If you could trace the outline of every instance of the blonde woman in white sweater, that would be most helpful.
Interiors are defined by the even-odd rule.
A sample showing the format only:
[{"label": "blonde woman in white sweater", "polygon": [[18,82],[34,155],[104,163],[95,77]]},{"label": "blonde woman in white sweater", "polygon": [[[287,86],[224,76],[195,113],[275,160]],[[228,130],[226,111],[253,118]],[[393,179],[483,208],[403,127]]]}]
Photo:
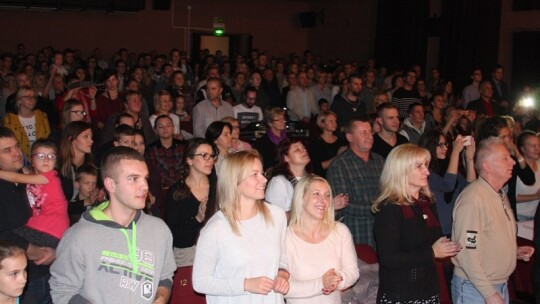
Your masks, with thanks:
[{"label": "blonde woman in white sweater", "polygon": [[305,176],[296,186],[291,209],[291,220],[287,230],[286,241],[287,258],[291,275],[289,280],[290,286],[289,292],[285,295],[288,304],[308,303],[312,304],[323,303],[337,304],[341,303],[341,291],[353,285],[359,277],[359,270],[357,264],[357,258],[351,234],[349,230],[344,224],[334,221],[334,210],[331,190],[327,181],[321,177],[315,176]]}]

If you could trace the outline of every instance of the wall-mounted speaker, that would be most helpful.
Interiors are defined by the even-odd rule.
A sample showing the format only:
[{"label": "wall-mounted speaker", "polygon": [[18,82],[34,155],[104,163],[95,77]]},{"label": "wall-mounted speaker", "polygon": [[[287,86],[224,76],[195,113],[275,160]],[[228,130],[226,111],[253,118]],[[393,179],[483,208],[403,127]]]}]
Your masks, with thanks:
[{"label": "wall-mounted speaker", "polygon": [[153,0],[153,9],[156,10],[169,10],[170,8],[170,0]]},{"label": "wall-mounted speaker", "polygon": [[309,12],[307,12],[299,13],[298,15],[300,23],[301,28],[311,28],[316,27],[317,21],[317,13],[313,11]]}]

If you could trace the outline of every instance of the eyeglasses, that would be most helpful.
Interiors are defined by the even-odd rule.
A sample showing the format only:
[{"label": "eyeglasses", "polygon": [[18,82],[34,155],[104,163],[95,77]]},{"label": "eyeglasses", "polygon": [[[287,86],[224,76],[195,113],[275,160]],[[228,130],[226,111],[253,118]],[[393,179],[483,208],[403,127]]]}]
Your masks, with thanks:
[{"label": "eyeglasses", "polygon": [[33,99],[34,100],[38,98],[35,96],[22,96],[18,99],[25,99],[25,98],[29,99]]},{"label": "eyeglasses", "polygon": [[193,154],[192,157],[199,156],[200,156],[205,160],[209,160],[211,159],[215,161],[217,159],[218,155],[214,154],[203,153],[199,153],[197,154]]},{"label": "eyeglasses", "polygon": [[440,142],[442,143],[438,143],[437,146],[441,148],[446,147],[448,147],[448,143],[446,142]]},{"label": "eyeglasses", "polygon": [[42,152],[38,153],[32,154],[32,157],[36,157],[39,160],[44,160],[46,159],[51,160],[55,160],[57,159],[57,155],[53,153],[49,154],[48,154]]},{"label": "eyeglasses", "polygon": [[86,111],[80,110],[78,111],[70,111],[70,113],[73,113],[78,115],[85,116],[87,115]]}]

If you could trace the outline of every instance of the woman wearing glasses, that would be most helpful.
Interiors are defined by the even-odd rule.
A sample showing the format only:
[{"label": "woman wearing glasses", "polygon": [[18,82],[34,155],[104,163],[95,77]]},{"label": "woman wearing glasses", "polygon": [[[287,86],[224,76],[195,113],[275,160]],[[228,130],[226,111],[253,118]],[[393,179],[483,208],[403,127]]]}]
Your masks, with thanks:
[{"label": "woman wearing glasses", "polygon": [[201,229],[208,219],[215,212],[216,186],[216,178],[213,172],[214,162],[217,156],[217,152],[208,141],[201,138],[194,138],[187,143],[182,159],[179,181],[170,188],[167,193],[165,199],[167,211],[167,223],[172,232],[173,236],[174,253],[177,267],[188,266],[193,265],[193,261],[195,254],[195,245]]},{"label": "woman wearing glasses", "polygon": [[[71,81],[70,89],[60,96],[56,97],[55,102],[56,110],[60,112],[61,111],[66,108],[66,103],[74,99],[80,101],[84,112],[88,114],[92,100],[94,100],[98,89],[94,86],[88,87],[80,87],[81,81],[74,77]],[[89,123],[91,122],[90,115],[84,115],[81,120]],[[60,125],[63,127],[68,123]],[[60,117],[64,119],[64,116]]]},{"label": "woman wearing glasses", "polygon": [[35,174],[25,174],[2,170],[0,170],[0,178],[11,182],[18,183],[27,184],[26,190],[32,210],[32,216],[25,226],[16,229],[14,232],[27,240],[33,244],[42,247],[56,248],[63,234],[69,226],[69,220],[67,212],[67,201],[64,195],[60,179],[55,168],[57,157],[57,149],[55,143],[47,140],[37,140],[32,147],[31,163]]},{"label": "woman wearing glasses", "polygon": [[226,157],[220,170],[217,187],[219,195],[218,200],[220,210],[210,219],[202,230],[198,240],[193,270],[193,286],[196,291],[206,294],[207,303],[233,303],[237,304],[248,303],[284,303],[283,295],[287,293],[289,288],[288,280],[289,276],[285,247],[286,216],[281,208],[264,202],[266,180],[259,154],[254,150],[235,152]]},{"label": "woman wearing glasses", "polygon": [[[438,215],[443,235],[450,236],[452,228],[452,214],[456,199],[467,184],[475,180],[476,176],[474,165],[475,142],[473,137],[457,135],[454,141],[451,145],[441,131],[433,130],[434,131],[424,133],[420,139],[418,145],[428,150],[431,156],[431,160],[429,168],[430,174],[428,180],[430,188],[435,198]],[[466,172],[466,178],[459,172],[458,167],[460,160],[461,151],[465,151],[464,155]]]},{"label": "woman wearing glasses", "polygon": [[61,127],[62,129],[68,124],[73,121],[87,121],[84,119],[88,116],[86,111],[84,110],[84,106],[82,102],[76,99],[68,99],[64,105],[61,120]]},{"label": "woman wearing glasses", "polygon": [[22,87],[17,91],[16,98],[16,114],[8,112],[3,121],[3,126],[7,127],[13,130],[20,145],[21,149],[27,160],[30,160],[30,148],[35,141],[41,139],[47,139],[51,132],[48,119],[46,114],[36,108],[37,101],[35,92],[29,87]]},{"label": "woman wearing glasses", "polygon": [[266,134],[256,140],[253,147],[260,153],[263,161],[263,166],[265,170],[269,169],[277,164],[277,153],[276,151],[277,147],[283,140],[287,138],[286,129],[286,113],[284,109],[277,107],[273,107],[266,111],[265,112],[265,118],[267,126]]}]

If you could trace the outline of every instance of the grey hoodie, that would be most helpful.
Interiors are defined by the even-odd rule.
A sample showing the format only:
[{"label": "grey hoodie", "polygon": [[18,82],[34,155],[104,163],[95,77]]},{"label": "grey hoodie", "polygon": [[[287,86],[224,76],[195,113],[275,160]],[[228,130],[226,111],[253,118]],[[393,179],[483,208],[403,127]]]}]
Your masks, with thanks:
[{"label": "grey hoodie", "polygon": [[107,201],[84,213],[80,221],[68,230],[63,237],[57,249],[57,258],[51,267],[51,277],[50,282],[52,299],[55,304],[70,303],[152,303],[158,287],[172,288],[172,278],[176,267],[172,250],[172,235],[169,229],[161,219],[138,212],[133,221],[128,227],[124,227],[113,221],[104,214],[103,210],[109,205]]}]

